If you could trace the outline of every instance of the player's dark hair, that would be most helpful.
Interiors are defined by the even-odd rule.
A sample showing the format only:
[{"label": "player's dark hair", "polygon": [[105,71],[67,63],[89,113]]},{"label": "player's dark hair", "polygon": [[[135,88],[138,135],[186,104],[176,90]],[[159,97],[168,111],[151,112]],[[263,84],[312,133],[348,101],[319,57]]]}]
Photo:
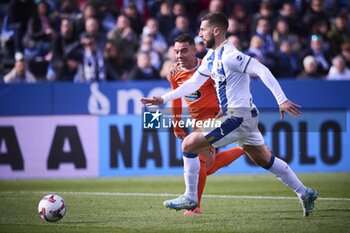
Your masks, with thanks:
[{"label": "player's dark hair", "polygon": [[226,16],[226,15],[221,12],[215,12],[213,13],[209,13],[204,16],[201,20],[202,21],[208,21],[209,25],[216,26],[221,28],[227,31],[228,25],[228,20]]},{"label": "player's dark hair", "polygon": [[177,42],[180,43],[184,43],[188,42],[191,46],[195,46],[195,42],[193,38],[188,34],[182,34],[178,36],[177,36],[174,41],[174,45],[176,41]]}]

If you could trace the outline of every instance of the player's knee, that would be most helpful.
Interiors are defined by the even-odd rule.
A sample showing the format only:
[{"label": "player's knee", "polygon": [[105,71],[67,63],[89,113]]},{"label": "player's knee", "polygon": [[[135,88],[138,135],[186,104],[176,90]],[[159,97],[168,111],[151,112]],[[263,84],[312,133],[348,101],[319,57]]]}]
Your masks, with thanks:
[{"label": "player's knee", "polygon": [[182,151],[186,153],[193,153],[194,151],[193,152],[194,148],[194,141],[191,137],[187,137],[183,140],[182,147]]},{"label": "player's knee", "polygon": [[192,149],[191,145],[187,143],[184,141],[182,144],[182,151],[186,153],[192,153]]}]

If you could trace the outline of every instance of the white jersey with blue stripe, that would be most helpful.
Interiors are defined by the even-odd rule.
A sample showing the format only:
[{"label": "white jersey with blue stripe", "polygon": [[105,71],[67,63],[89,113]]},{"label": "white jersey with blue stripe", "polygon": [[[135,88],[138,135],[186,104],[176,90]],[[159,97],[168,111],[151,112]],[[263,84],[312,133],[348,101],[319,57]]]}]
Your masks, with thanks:
[{"label": "white jersey with blue stripe", "polygon": [[209,50],[203,60],[202,64],[198,69],[199,73],[204,76],[211,77],[215,82],[217,94],[223,114],[226,114],[227,109],[234,108],[248,108],[255,107],[252,101],[252,96],[250,90],[250,76],[245,73],[247,67],[250,61],[251,57],[244,54],[235,48],[235,46],[225,41],[218,48]]},{"label": "white jersey with blue stripe", "polygon": [[210,77],[215,81],[217,94],[223,114],[226,115],[226,110],[233,108],[235,109],[240,108],[242,109],[247,108],[253,109],[255,106],[252,101],[252,96],[250,90],[250,75],[258,76],[269,89],[271,91],[279,105],[288,100],[281,87],[269,69],[255,59],[248,56],[237,50],[234,46],[225,41],[215,50],[209,50],[207,54],[203,59],[201,66],[197,70],[190,79],[185,82],[181,86],[162,96],[164,104],[165,102],[182,97],[199,89],[202,84]]}]

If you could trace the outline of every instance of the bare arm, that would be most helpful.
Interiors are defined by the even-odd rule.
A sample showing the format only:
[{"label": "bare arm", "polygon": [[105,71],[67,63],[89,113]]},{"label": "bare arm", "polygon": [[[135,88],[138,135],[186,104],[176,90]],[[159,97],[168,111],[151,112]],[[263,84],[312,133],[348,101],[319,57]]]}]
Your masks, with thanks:
[{"label": "bare arm", "polygon": [[[171,104],[174,122],[178,123],[182,118],[182,99],[180,98],[173,100]],[[178,125],[180,124],[175,124],[174,128],[173,128],[175,136],[182,139],[186,137],[186,134],[184,130]],[[179,88],[179,86],[177,82],[175,81],[175,77],[170,74],[169,77],[169,82],[170,80],[172,90]]]}]

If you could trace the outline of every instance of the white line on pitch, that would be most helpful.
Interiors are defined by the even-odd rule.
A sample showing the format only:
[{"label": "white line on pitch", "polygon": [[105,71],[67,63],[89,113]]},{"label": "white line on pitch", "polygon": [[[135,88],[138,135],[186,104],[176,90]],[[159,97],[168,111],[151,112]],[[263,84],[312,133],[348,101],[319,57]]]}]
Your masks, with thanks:
[{"label": "white line on pitch", "polygon": [[[117,192],[76,192],[64,191],[60,192],[46,191],[7,191],[1,192],[0,190],[0,196],[2,192],[3,193],[8,193],[12,194],[19,193],[41,193],[39,194],[55,193],[67,195],[81,195],[104,196],[127,196],[148,197],[168,197],[177,196],[180,194],[158,193],[139,193]],[[218,195],[204,194],[203,197],[210,198],[236,199],[261,199],[280,200],[284,199],[290,200],[297,199],[296,197],[292,197],[270,196],[252,196],[230,195]],[[333,201],[350,201],[350,198],[324,198],[320,197],[316,200]]]}]

